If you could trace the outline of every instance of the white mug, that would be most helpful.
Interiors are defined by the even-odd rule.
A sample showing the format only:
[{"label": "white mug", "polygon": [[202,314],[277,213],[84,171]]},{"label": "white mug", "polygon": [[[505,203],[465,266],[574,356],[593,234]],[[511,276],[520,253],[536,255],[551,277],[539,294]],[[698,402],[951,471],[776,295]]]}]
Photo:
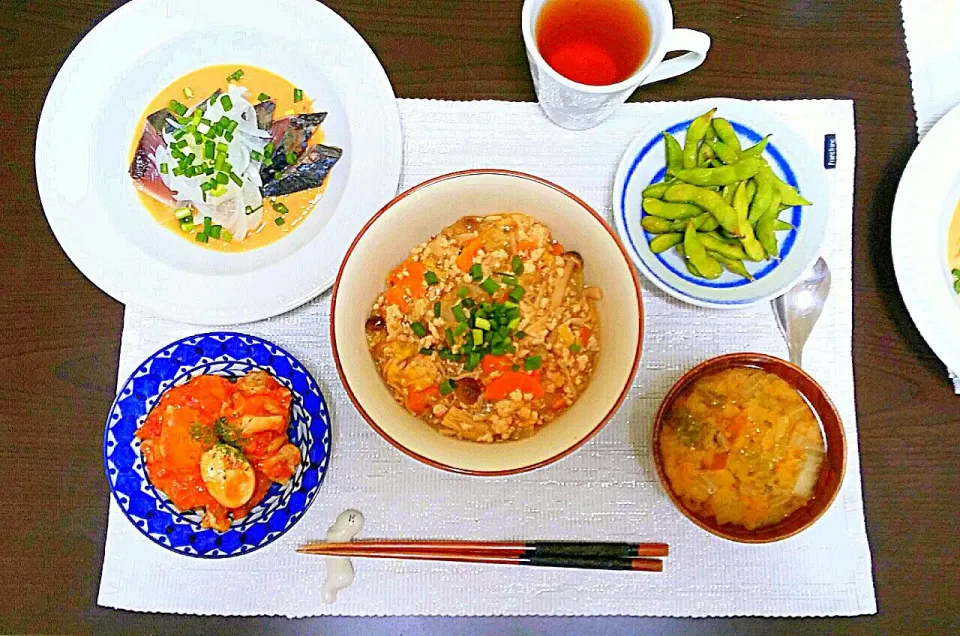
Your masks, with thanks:
[{"label": "white mug", "polygon": [[[690,71],[702,64],[710,47],[710,37],[700,31],[673,28],[673,13],[669,0],[636,0],[649,18],[651,40],[647,56],[640,66],[629,78],[611,85],[597,86],[578,83],[566,78],[549,66],[538,49],[535,34],[537,21],[543,6],[550,0],[525,0],[522,9],[522,30],[530,68],[539,103],[548,117],[561,127],[578,130],[594,127],[611,115],[615,107],[623,103],[639,86],[677,76]],[[664,61],[665,54],[676,51],[687,51],[683,55]]]}]

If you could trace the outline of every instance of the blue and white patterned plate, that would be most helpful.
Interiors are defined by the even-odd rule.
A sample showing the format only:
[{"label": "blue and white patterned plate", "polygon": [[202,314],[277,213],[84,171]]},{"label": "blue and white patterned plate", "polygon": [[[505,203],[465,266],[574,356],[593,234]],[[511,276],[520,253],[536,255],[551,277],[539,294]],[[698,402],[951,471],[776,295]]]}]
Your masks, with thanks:
[{"label": "blue and white patterned plate", "polygon": [[[177,553],[202,558],[222,558],[249,553],[272,542],[296,524],[315,498],[326,472],[330,455],[330,417],[323,397],[316,382],[301,363],[277,345],[253,336],[230,332],[215,332],[188,337],[173,343],[156,352],[137,368],[121,389],[110,411],[106,425],[103,450],[107,478],[117,503],[133,525],[152,541]],[[290,439],[300,450],[303,459],[292,479],[284,485],[273,484],[264,499],[243,519],[234,522],[230,529],[223,533],[201,527],[199,513],[178,511],[164,494],[155,488],[147,478],[143,460],[135,433],[165,391],[202,374],[239,376],[255,369],[267,370],[293,393]]]},{"label": "blue and white patterned plate", "polygon": [[[679,104],[667,114],[654,120],[636,137],[623,156],[615,179],[613,207],[615,224],[623,243],[640,272],[665,292],[681,300],[698,306],[731,309],[747,306],[778,296],[795,283],[805,269],[817,258],[828,225],[829,201],[826,195],[825,172],[818,156],[807,141],[755,103],[726,99],[709,99]],[[643,189],[652,183],[661,181],[665,173],[663,130],[672,133],[682,145],[689,121],[714,107],[718,108],[716,115],[731,121],[745,148],[768,134],[772,135],[763,155],[777,174],[786,182],[798,188],[814,205],[787,209],[780,217],[795,226],[795,230],[778,233],[781,259],[745,264],[755,280],[749,281],[727,271],[717,280],[707,280],[691,276],[675,249],[655,255],[647,245],[651,237],[641,226]]]}]

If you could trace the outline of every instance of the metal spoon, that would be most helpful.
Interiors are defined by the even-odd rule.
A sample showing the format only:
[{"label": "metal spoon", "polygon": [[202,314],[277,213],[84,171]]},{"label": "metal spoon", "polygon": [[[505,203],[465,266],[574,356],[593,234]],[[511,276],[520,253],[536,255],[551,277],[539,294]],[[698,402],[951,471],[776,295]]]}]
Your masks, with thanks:
[{"label": "metal spoon", "polygon": [[811,332],[821,313],[830,290],[831,276],[829,269],[823,258],[819,258],[811,267],[804,271],[799,281],[783,295],[772,301],[773,313],[788,346],[790,361],[797,366],[801,365],[802,350]]}]

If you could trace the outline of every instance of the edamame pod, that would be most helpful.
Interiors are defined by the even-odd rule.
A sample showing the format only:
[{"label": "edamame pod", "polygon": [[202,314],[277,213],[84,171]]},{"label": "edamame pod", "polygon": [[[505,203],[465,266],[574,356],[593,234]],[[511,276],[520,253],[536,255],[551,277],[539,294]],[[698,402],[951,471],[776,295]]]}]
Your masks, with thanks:
[{"label": "edamame pod", "polygon": [[741,152],[741,145],[738,137],[732,125],[725,118],[714,118],[712,121],[712,126],[717,137],[720,141],[738,154]]},{"label": "edamame pod", "polygon": [[731,185],[758,175],[759,171],[764,168],[770,169],[762,158],[749,157],[735,163],[717,168],[698,168],[673,171],[668,173],[683,182],[702,187]]},{"label": "edamame pod", "polygon": [[757,187],[755,179],[750,179],[752,180],[747,181],[747,195],[748,205],[750,204],[756,195]]},{"label": "edamame pod", "polygon": [[674,136],[664,130],[663,134],[665,146],[665,161],[667,170],[683,169],[683,151],[679,143]]},{"label": "edamame pod", "polygon": [[739,152],[734,150],[721,141],[717,140],[718,141],[705,141],[705,142],[719,159],[725,164],[732,164],[739,161]]},{"label": "edamame pod", "polygon": [[769,215],[765,215],[757,222],[756,231],[756,235],[759,242],[760,242],[768,256],[778,260],[778,242],[773,227],[776,221],[776,217]]},{"label": "edamame pod", "polygon": [[708,255],[704,246],[700,239],[693,222],[687,222],[684,237],[684,250],[687,258],[690,262],[703,277],[709,279],[715,279],[722,275],[723,269],[719,262]]},{"label": "edamame pod", "polygon": [[642,192],[642,196],[645,198],[661,198],[666,190],[672,185],[672,181],[665,181],[648,185]]},{"label": "edamame pod", "polygon": [[716,111],[716,107],[708,112],[694,119],[688,127],[685,137],[683,148],[683,167],[688,169],[697,167],[698,152],[700,143],[703,139],[710,128],[712,116]]},{"label": "edamame pod", "polygon": [[666,219],[673,220],[692,218],[701,215],[704,211],[700,208],[692,204],[686,203],[668,203],[656,198],[643,198],[642,207],[648,214]]},{"label": "edamame pod", "polygon": [[743,235],[741,242],[748,259],[755,261],[762,261],[766,252],[755,236],[753,228],[749,222],[748,217],[749,202],[748,199],[749,186],[752,182],[742,182],[738,185],[734,195],[733,206],[737,214],[738,226]]},{"label": "edamame pod", "polygon": [[716,160],[716,156],[712,149],[705,143],[699,149],[697,157],[697,168],[706,168]]},{"label": "edamame pod", "polygon": [[733,273],[749,280],[755,280],[749,272],[741,260],[731,259],[727,258],[720,254],[712,253],[708,249],[708,254],[714,258],[723,265],[724,268]]},{"label": "edamame pod", "polygon": [[710,212],[716,219],[720,226],[735,236],[741,236],[737,221],[736,213],[732,207],[726,203],[719,194],[707,189],[684,183],[680,183],[671,186],[664,194],[664,200],[669,202],[686,203],[692,203]]},{"label": "edamame pod", "polygon": [[761,156],[769,141],[770,135],[767,135],[756,144],[744,150],[740,153],[741,159],[752,156],[757,157]]},{"label": "edamame pod", "polygon": [[802,206],[813,205],[810,201],[801,196],[795,188],[781,179],[774,173],[775,184],[780,193],[781,197],[782,203],[790,207],[798,205]]},{"label": "edamame pod", "polygon": [[729,184],[722,187],[721,192],[721,196],[727,204],[732,205],[733,197],[735,189],[733,185]]},{"label": "edamame pod", "polygon": [[776,187],[774,181],[772,170],[766,164],[756,173],[754,178],[757,184],[757,191],[750,206],[748,217],[749,222],[755,225],[768,209],[770,205]]},{"label": "edamame pod", "polygon": [[683,231],[685,227],[685,221],[672,221],[664,218],[648,215],[644,215],[641,220],[641,225],[644,230],[653,234],[662,234]]},{"label": "edamame pod", "polygon": [[650,240],[649,247],[653,253],[660,253],[678,245],[683,241],[683,234],[679,233],[669,233],[665,234],[661,234]]},{"label": "edamame pod", "polygon": [[708,212],[704,212],[699,216],[693,219],[695,226],[698,231],[713,231],[719,229],[719,224],[714,216]]},{"label": "edamame pod", "polygon": [[747,257],[743,248],[738,245],[732,245],[722,240],[710,233],[700,233],[698,235],[704,248],[708,250],[732,259],[742,260]]},{"label": "edamame pod", "polygon": [[787,231],[795,229],[793,225],[785,221],[778,219],[776,219],[773,227],[774,231]]},{"label": "edamame pod", "polygon": [[683,248],[683,243],[676,245],[675,249],[679,255],[682,259],[689,273],[694,276],[700,278],[704,278],[700,273],[685,256],[685,252]]}]

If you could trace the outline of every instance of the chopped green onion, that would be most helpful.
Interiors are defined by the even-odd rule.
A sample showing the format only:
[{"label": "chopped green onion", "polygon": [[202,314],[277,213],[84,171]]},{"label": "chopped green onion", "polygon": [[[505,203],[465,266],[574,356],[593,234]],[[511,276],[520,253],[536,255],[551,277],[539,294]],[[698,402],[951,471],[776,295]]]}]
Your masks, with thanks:
[{"label": "chopped green onion", "polygon": [[581,352],[582,348],[579,344],[575,343],[569,346],[569,350],[573,353],[576,354]]},{"label": "chopped green onion", "polygon": [[209,232],[210,237],[215,239],[219,239],[221,235],[222,226],[218,225],[212,225]]},{"label": "chopped green onion", "polygon": [[478,365],[482,357],[480,353],[476,352],[471,352],[465,364],[465,368],[467,371],[471,371],[475,369]]},{"label": "chopped green onion", "polygon": [[514,273],[519,276],[523,273],[525,268],[522,260],[519,255],[514,255],[511,260],[511,268]]},{"label": "chopped green onion", "polygon": [[538,356],[529,356],[525,359],[524,364],[525,369],[529,371],[538,370],[541,366],[542,360],[541,356],[537,355]]},{"label": "chopped green onion", "polygon": [[495,281],[489,278],[487,278],[480,284],[480,288],[489,294],[495,293],[499,287],[499,284]]},{"label": "chopped green onion", "polygon": [[230,99],[229,95],[222,95],[220,98],[220,102],[226,112],[232,110],[233,106],[232,100]]},{"label": "chopped green onion", "polygon": [[182,220],[192,216],[192,211],[188,206],[178,207],[175,211],[175,219]]},{"label": "chopped green onion", "polygon": [[168,104],[168,109],[173,112],[178,116],[182,117],[188,110],[186,106],[177,100],[173,99]]},{"label": "chopped green onion", "polygon": [[464,299],[468,296],[469,292],[469,288],[465,287],[466,286],[461,286],[458,290],[457,294],[459,298]]},{"label": "chopped green onion", "polygon": [[223,136],[226,141],[228,142],[232,142],[234,138],[232,132],[228,131],[226,132],[225,132]]},{"label": "chopped green onion", "polygon": [[454,336],[453,331],[449,328],[445,328],[445,338],[447,342],[450,346],[454,346]]},{"label": "chopped green onion", "polygon": [[280,226],[284,224],[285,222],[283,217],[276,217],[274,221],[276,225]]},{"label": "chopped green onion", "polygon": [[294,88],[293,93],[293,97],[294,103],[297,103],[303,100],[303,92],[302,90],[298,88]]},{"label": "chopped green onion", "polygon": [[232,242],[233,238],[232,234],[226,230],[222,230],[221,233],[221,239],[226,242]]},{"label": "chopped green onion", "polygon": [[490,353],[495,356],[503,356],[506,352],[506,346],[502,344],[492,346]]},{"label": "chopped green onion", "polygon": [[188,87],[183,88],[183,93],[186,98],[189,99],[193,98],[194,94],[194,92]]},{"label": "chopped green onion", "polygon": [[271,99],[270,95],[267,94],[263,92],[262,92],[257,96],[258,101],[266,101]]},{"label": "chopped green onion", "polygon": [[484,338],[484,333],[479,329],[472,329],[473,344],[476,346],[482,345]]},{"label": "chopped green onion", "polygon": [[460,323],[454,328],[453,333],[455,337],[461,336],[468,328],[467,323]]},{"label": "chopped green onion", "polygon": [[517,331],[513,336],[517,339],[521,339],[525,338],[527,334],[523,331]]},{"label": "chopped green onion", "polygon": [[260,161],[263,159],[263,155],[259,152],[255,150],[250,150],[250,158],[256,161]]},{"label": "chopped green onion", "polygon": [[430,356],[435,352],[432,348],[421,348],[419,351],[420,354]]},{"label": "chopped green onion", "polygon": [[232,133],[236,131],[237,127],[239,126],[239,122],[235,120],[229,120],[227,123],[227,131]]},{"label": "chopped green onion", "polygon": [[214,167],[216,171],[222,171],[224,167],[226,160],[226,155],[223,153],[218,153],[215,160]]},{"label": "chopped green onion", "polygon": [[451,393],[455,390],[455,384],[453,380],[448,378],[439,384],[439,391],[442,396],[445,396]]},{"label": "chopped green onion", "polygon": [[501,282],[506,285],[514,285],[518,284],[518,280],[515,276],[503,274],[498,274],[501,278]]},{"label": "chopped green onion", "polygon": [[159,170],[161,174],[168,174],[168,164],[166,163],[161,163],[159,167]]},{"label": "chopped green onion", "polygon": [[460,305],[456,305],[451,308],[451,310],[457,322],[464,323],[466,322],[467,318],[463,310]]},{"label": "chopped green onion", "polygon": [[297,157],[296,153],[292,152],[288,152],[285,156],[286,161],[288,165],[292,165],[296,163],[297,159]]},{"label": "chopped green onion", "polygon": [[218,184],[226,184],[229,182],[229,178],[226,173],[222,172],[217,172],[215,179]]},{"label": "chopped green onion", "polygon": [[204,233],[201,232],[201,233],[196,234],[195,239],[197,242],[206,243],[208,242],[208,235]]},{"label": "chopped green onion", "polygon": [[178,166],[173,168],[173,172],[172,170],[174,176],[180,176],[183,174],[183,170]]},{"label": "chopped green onion", "polygon": [[435,302],[433,308],[433,312],[435,317],[440,317],[442,309],[442,306],[440,301],[436,301],[438,302]]},{"label": "chopped green onion", "polygon": [[204,229],[203,232],[209,234],[212,227],[212,221],[210,217],[204,217],[203,222]]},{"label": "chopped green onion", "polygon": [[425,337],[427,334],[427,329],[422,323],[418,322],[413,322],[411,325],[411,329],[414,333],[416,335],[421,338]]},{"label": "chopped green onion", "polygon": [[520,322],[520,318],[516,316],[516,318],[511,319],[509,323],[507,325],[507,329],[510,330],[516,329]]},{"label": "chopped green onion", "polygon": [[483,277],[482,268],[480,264],[473,264],[470,269],[469,272],[474,281],[480,281]]},{"label": "chopped green onion", "polygon": [[512,302],[518,303],[523,297],[525,292],[524,288],[520,286],[515,286],[511,291],[508,296]]},{"label": "chopped green onion", "polygon": [[515,364],[511,365],[511,370],[517,372],[515,371],[519,371],[520,367],[518,364]]},{"label": "chopped green onion", "polygon": [[282,203],[278,202],[274,202],[273,207],[275,211],[281,214],[287,214],[289,211],[287,207]]},{"label": "chopped green onion", "polygon": [[204,155],[205,159],[212,160],[215,158],[215,144],[213,141],[207,140],[204,145]]},{"label": "chopped green onion", "polygon": [[242,187],[243,187],[243,182],[241,178],[232,171],[230,172],[229,173],[229,177],[237,186]]},{"label": "chopped green onion", "polygon": [[[241,69],[237,69],[236,71],[227,77],[227,81],[237,81],[244,76],[244,71]],[[229,110],[229,108],[226,109]]]},{"label": "chopped green onion", "polygon": [[226,185],[218,184],[215,188],[210,191],[210,194],[215,197],[219,197],[226,194],[227,190]]},{"label": "chopped green onion", "polygon": [[267,143],[264,149],[264,154],[267,155],[271,155],[273,152],[275,147],[273,142],[272,141]]},{"label": "chopped green onion", "polygon": [[491,327],[491,323],[487,320],[483,318],[475,318],[475,327],[485,331],[489,331]]},{"label": "chopped green onion", "polygon": [[428,285],[435,285],[439,283],[439,279],[435,273],[431,271],[427,271],[424,275],[424,279]]}]

